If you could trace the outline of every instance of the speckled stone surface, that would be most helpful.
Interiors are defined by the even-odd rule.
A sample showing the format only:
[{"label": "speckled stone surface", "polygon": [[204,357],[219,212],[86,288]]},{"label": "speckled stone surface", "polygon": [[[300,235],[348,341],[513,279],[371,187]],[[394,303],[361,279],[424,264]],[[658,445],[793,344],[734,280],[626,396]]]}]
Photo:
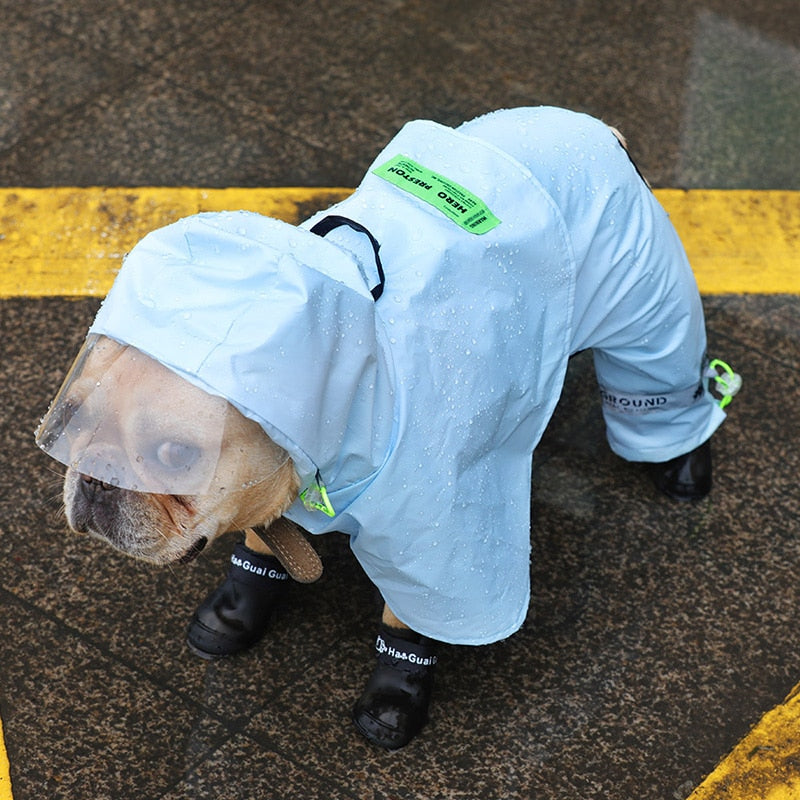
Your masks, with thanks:
[{"label": "speckled stone surface", "polygon": [[[95,300],[8,300],[0,303],[0,442],[4,456],[0,473],[0,704],[16,799],[312,798],[554,800],[683,799],[748,728],[799,681],[797,619],[799,558],[800,298],[787,296],[705,297],[711,353],[732,362],[746,382],[714,444],[716,470],[713,496],[693,506],[658,497],[639,467],[619,460],[606,447],[589,353],[573,358],[561,404],[534,459],[532,597],[529,619],[518,634],[491,647],[443,647],[431,723],[408,749],[391,755],[371,748],[352,730],[348,713],[369,672],[378,613],[372,589],[339,535],[317,542],[327,570],[318,585],[293,587],[286,609],[265,642],[241,657],[210,664],[190,655],[182,640],[193,609],[224,574],[230,542],[222,543],[185,568],[156,569],[125,559],[97,542],[68,533],[59,509],[59,469],[33,446],[32,433],[98,307]],[[338,2],[210,2],[202,4],[76,0],[21,4],[0,0],[0,184],[353,185],[378,149],[408,117],[423,116],[453,124],[494,107],[547,102],[589,111],[624,129],[642,169],[658,186],[800,187],[798,152],[783,141],[798,123],[796,71],[800,24],[794,0],[626,2]],[[746,87],[739,77],[742,52],[759,66]]]}]

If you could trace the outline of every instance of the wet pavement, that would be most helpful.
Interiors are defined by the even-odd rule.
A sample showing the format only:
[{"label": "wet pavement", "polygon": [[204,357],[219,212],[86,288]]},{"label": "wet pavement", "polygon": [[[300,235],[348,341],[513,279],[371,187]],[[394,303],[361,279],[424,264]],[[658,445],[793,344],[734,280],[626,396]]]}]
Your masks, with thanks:
[{"label": "wet pavement", "polygon": [[[286,610],[266,640],[247,655],[216,663],[202,662],[186,650],[183,632],[195,606],[224,574],[232,537],[185,568],[155,569],[118,556],[100,544],[68,533],[59,509],[60,470],[33,446],[32,432],[83,338],[100,300],[15,297],[0,301],[3,465],[0,469],[0,710],[16,800],[28,798],[476,798],[607,799],[685,798],[746,731],[800,681],[796,621],[799,597],[800,296],[705,295],[710,351],[735,365],[746,384],[714,442],[716,469],[713,496],[695,505],[677,505],[657,495],[639,468],[615,458],[607,448],[589,355],[572,359],[563,398],[534,460],[531,612],[522,632],[494,646],[442,648],[432,721],[415,743],[394,755],[375,750],[353,732],[348,711],[370,671],[377,612],[371,587],[339,535],[316,541],[326,567],[319,584],[293,587]],[[764,2],[563,2],[205,3],[187,12],[185,3],[74,0],[23,5],[0,0],[0,186],[353,186],[377,151],[407,119],[425,116],[451,125],[494,107],[549,103],[591,112],[622,129],[642,170],[658,187],[800,189],[800,17],[795,0]]]}]

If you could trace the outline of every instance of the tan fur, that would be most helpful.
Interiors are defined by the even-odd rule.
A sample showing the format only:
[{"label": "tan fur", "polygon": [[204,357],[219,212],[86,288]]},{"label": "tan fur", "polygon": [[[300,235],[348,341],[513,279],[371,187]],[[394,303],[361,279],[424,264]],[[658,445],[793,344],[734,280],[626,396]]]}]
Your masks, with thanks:
[{"label": "tan fur", "polygon": [[389,627],[397,629],[408,629],[408,626],[399,619],[385,603],[382,615],[382,622]]}]

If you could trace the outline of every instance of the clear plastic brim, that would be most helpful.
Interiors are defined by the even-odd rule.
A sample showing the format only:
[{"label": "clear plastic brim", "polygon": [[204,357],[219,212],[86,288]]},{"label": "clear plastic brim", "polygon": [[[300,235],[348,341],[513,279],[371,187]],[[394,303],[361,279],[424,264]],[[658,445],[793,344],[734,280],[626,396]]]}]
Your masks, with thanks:
[{"label": "clear plastic brim", "polygon": [[257,424],[244,418],[227,400],[207,393],[132,346],[122,344],[103,336],[89,335],[36,434],[36,442],[47,454],[78,472],[117,487],[143,492],[179,495],[204,495],[228,483],[232,473],[242,488],[265,479],[288,459],[276,454],[276,447],[240,451],[235,464],[220,464],[228,434],[241,436],[242,426],[252,425],[257,436],[266,438]]}]

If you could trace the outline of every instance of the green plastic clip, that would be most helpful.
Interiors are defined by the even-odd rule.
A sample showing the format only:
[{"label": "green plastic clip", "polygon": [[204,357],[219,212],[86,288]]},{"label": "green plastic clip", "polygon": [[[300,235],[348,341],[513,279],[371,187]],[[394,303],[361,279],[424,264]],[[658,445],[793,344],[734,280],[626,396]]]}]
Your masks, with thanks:
[{"label": "green plastic clip", "polygon": [[314,482],[300,493],[300,498],[307,511],[319,511],[330,517],[334,517],[336,513],[331,503],[325,486],[322,482],[320,473],[317,471]]},{"label": "green plastic clip", "polygon": [[[716,384],[716,389],[722,397],[719,403],[720,408],[723,409],[728,405],[741,388],[742,384],[742,379],[740,375],[734,372],[732,368],[725,362],[719,359],[715,359],[710,362],[708,372],[708,377],[712,378]],[[722,368],[720,373],[717,368]]]}]

